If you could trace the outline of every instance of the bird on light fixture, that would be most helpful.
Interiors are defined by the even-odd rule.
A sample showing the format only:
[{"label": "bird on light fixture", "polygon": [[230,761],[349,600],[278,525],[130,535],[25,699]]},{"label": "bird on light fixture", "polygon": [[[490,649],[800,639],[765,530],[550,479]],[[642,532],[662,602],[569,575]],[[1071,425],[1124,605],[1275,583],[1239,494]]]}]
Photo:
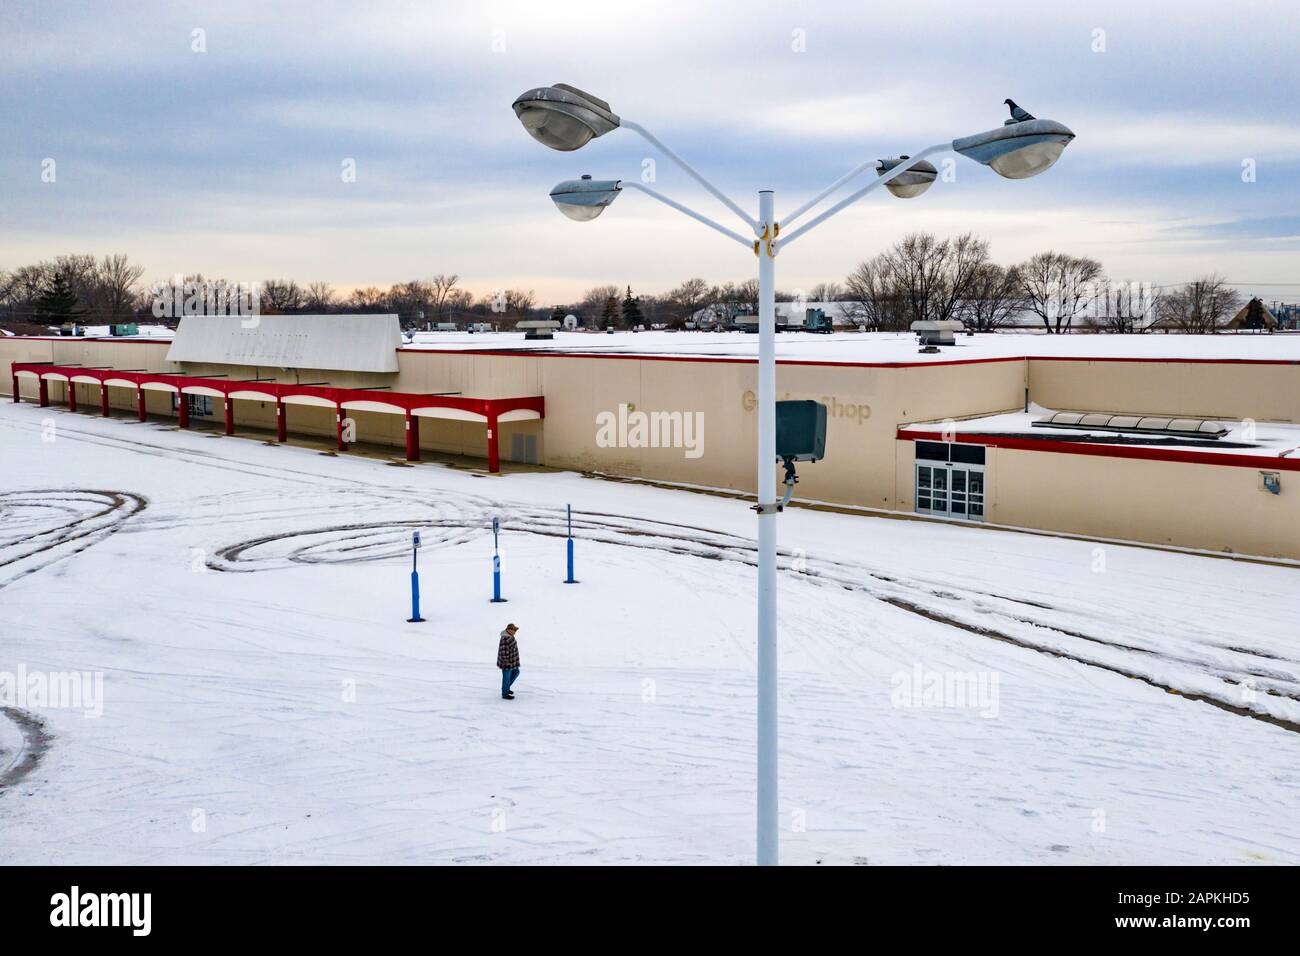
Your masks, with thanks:
[{"label": "bird on light fixture", "polygon": [[1004,125],[1010,125],[1014,123],[1028,121],[1037,118],[1019,106],[1012,99],[1008,98],[1004,100],[1004,104],[1008,106],[1011,114],[1011,119],[1004,121]]}]

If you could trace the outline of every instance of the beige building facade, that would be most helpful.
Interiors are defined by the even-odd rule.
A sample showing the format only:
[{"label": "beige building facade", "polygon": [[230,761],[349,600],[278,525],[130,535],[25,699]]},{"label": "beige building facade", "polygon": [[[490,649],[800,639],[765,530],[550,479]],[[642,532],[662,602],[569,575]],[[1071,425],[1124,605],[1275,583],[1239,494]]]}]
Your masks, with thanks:
[{"label": "beige building facade", "polygon": [[[396,374],[168,362],[166,343],[138,340],[0,338],[0,368],[23,362],[224,376],[229,380],[271,377],[278,382],[327,382],[338,388],[383,388],[402,393],[458,393],[486,399],[543,396],[544,418],[500,424],[502,460],[752,493],[754,486],[756,363],[745,358],[526,351],[453,351],[398,349]],[[828,408],[827,459],[800,467],[799,497],[805,500],[907,513],[917,510],[917,443],[905,425],[942,432],[944,423],[1024,409],[1028,401],[1044,408],[1300,424],[1300,362],[1019,357],[888,364],[780,361],[777,372],[778,398],[815,399]],[[1057,443],[991,443],[980,452],[981,522],[999,525],[1258,557],[1300,560],[1300,457],[1223,454],[1206,462],[1113,446],[1083,454]],[[482,458],[487,442],[482,421],[423,420],[418,444],[430,450]],[[613,442],[600,425],[616,415],[632,421],[637,412],[658,417],[669,440],[686,416],[699,425],[690,448],[630,432]],[[402,416],[352,407],[357,441],[403,446]],[[293,407],[288,433],[327,436],[336,430],[332,408]],[[272,402],[235,399],[239,425],[275,429],[275,409]],[[149,416],[175,416],[173,393],[154,391],[145,396]],[[110,407],[134,412],[138,396],[131,387],[109,387]],[[98,411],[99,385],[74,383],[82,410]],[[16,379],[24,402],[38,397],[33,376]],[[66,404],[66,382],[50,381],[50,404]],[[1265,471],[1279,476],[1279,493],[1262,487]],[[0,386],[11,392],[11,375]]]}]

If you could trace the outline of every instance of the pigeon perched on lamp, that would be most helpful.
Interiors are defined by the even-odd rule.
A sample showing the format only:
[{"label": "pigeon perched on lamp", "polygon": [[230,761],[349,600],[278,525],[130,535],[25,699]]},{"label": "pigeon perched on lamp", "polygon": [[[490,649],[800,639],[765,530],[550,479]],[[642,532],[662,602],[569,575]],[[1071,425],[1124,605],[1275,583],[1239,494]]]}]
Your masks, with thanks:
[{"label": "pigeon perched on lamp", "polygon": [[1010,125],[1014,123],[1035,120],[1034,116],[1019,106],[1012,99],[1008,98],[1003,101],[1009,108],[1011,116],[1010,120],[1004,121],[1004,125]]}]

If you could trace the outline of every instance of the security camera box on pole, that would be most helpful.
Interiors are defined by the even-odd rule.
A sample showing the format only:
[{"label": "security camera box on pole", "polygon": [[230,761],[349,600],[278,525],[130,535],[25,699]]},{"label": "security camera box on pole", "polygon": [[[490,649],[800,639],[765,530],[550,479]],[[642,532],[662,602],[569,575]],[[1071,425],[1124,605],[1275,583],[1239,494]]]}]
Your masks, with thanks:
[{"label": "security camera box on pole", "polygon": [[793,400],[776,402],[776,451],[778,460],[810,461],[815,462],[825,457],[827,410],[826,405],[810,400]]}]

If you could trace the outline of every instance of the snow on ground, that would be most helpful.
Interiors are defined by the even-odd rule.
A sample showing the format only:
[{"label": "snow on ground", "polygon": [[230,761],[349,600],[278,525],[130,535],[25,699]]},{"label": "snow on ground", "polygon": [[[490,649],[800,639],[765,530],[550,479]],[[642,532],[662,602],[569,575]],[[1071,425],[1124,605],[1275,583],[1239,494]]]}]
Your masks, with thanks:
[{"label": "snow on ground", "polygon": [[[864,363],[905,363],[1035,356],[1088,357],[1263,359],[1300,361],[1300,333],[1191,335],[1183,334],[1154,334],[1132,335],[1090,334],[1050,335],[1032,332],[1007,332],[957,336],[957,344],[930,354],[920,354],[914,333],[867,333],[845,332],[830,334],[784,332],[776,336],[776,354],[780,360]],[[548,351],[656,355],[660,354],[757,359],[758,335],[741,332],[681,332],[602,333],[556,332],[552,340],[526,340],[521,332],[480,333],[420,332],[408,349],[463,351],[468,350],[523,349]]]},{"label": "snow on ground", "polygon": [[[362,457],[22,405],[0,404],[0,673],[103,673],[102,717],[36,703],[0,714],[0,749],[44,750],[18,774],[0,756],[0,863],[660,863],[743,863],[752,860],[754,785],[753,517],[741,500],[542,472],[490,476],[430,463],[409,469]],[[783,861],[791,863],[1300,863],[1300,822],[1293,805],[1300,774],[1300,573],[1296,569],[953,525],[791,509],[781,520],[781,808]],[[514,702],[500,700],[496,636],[507,621],[519,623],[523,670]],[[408,624],[409,532],[421,529],[424,624]],[[491,516],[502,517],[506,605],[490,605]],[[578,585],[563,585],[563,505],[577,506]]]}]

